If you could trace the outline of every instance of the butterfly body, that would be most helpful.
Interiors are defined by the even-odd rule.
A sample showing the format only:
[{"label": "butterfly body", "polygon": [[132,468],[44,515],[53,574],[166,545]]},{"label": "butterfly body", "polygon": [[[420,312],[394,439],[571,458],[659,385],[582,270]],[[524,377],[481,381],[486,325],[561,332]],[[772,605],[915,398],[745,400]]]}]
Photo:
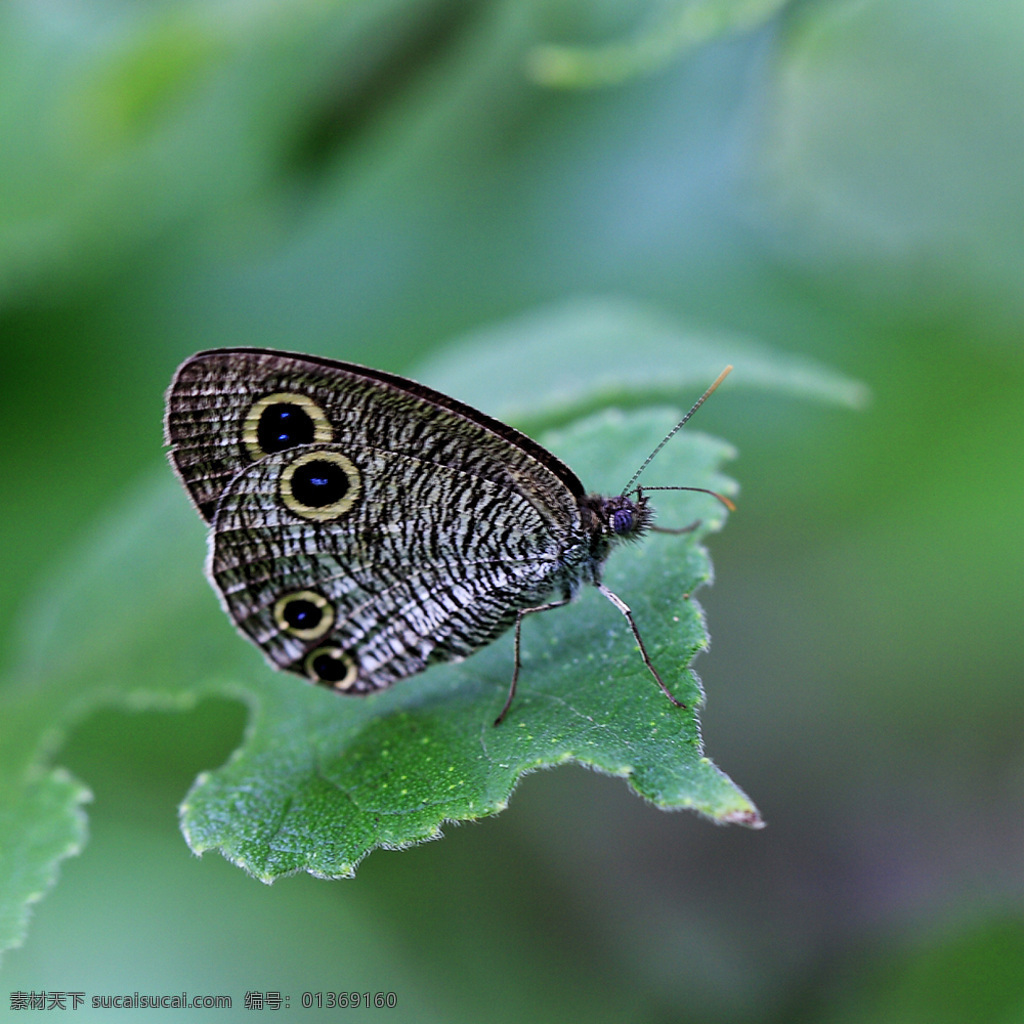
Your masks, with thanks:
[{"label": "butterfly body", "polygon": [[376,692],[437,662],[462,659],[521,622],[524,614],[570,601],[584,584],[600,585],[602,567],[615,541],[640,536],[653,516],[642,494],[607,498],[587,493],[572,470],[532,439],[462,403],[404,378],[347,363],[258,349],[221,349],[197,354],[180,367],[168,392],[165,432],[173,465],[200,514],[211,525],[208,574],[236,628],[259,647],[271,664],[351,695]]}]

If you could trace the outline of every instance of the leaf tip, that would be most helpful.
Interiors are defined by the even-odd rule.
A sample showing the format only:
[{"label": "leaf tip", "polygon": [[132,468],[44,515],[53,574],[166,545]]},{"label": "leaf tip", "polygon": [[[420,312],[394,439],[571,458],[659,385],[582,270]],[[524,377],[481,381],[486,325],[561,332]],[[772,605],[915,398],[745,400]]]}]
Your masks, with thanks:
[{"label": "leaf tip", "polygon": [[762,829],[767,826],[757,809],[751,805],[745,808],[738,808],[723,815],[720,819],[723,823],[741,825],[756,830]]}]

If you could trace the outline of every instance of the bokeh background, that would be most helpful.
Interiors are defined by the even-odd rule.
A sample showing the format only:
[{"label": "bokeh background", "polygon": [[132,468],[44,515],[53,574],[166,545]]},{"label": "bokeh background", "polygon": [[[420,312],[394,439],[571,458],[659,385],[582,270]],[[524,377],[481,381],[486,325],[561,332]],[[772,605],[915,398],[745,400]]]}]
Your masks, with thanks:
[{"label": "bokeh background", "polygon": [[[194,859],[177,829],[176,808],[197,772],[223,764],[245,729],[241,703],[208,699],[188,713],[103,708],[82,720],[55,757],[94,790],[88,844],[36,910],[25,945],[6,956],[0,988],[117,992],[287,992],[296,1001],[303,990],[396,991],[398,1009],[347,1013],[347,1019],[442,1020],[1024,1022],[1022,605],[1024,462],[1024,7],[1011,0],[820,0],[751,9],[748,28],[675,53],[658,45],[685,5],[539,0],[532,2],[7,2],[0,10],[0,488],[0,634],[5,669],[15,664],[25,609],[88,548],[90,533],[160,462],[162,391],[179,360],[204,346],[265,345],[321,353],[406,372],[459,336],[573,295],[616,295],[649,304],[681,322],[811,356],[868,384],[873,402],[860,413],[725,387],[701,414],[701,427],[738,445],[742,508],[712,545],[718,582],[703,597],[715,646],[698,664],[709,697],[702,721],[710,755],[756,800],[770,826],[758,833],[653,810],[617,781],[570,767],[528,777],[505,812],[411,851],[373,853],[352,882],[289,878],[266,888],[213,854]],[[552,88],[529,78],[540,43],[600,44],[634,40],[623,80],[593,88]]]}]

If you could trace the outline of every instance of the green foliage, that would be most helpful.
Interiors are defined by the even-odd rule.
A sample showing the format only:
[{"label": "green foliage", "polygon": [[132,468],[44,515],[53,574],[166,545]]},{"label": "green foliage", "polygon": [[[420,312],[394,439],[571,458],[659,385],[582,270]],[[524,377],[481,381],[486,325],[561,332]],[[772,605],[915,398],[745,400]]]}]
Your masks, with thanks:
[{"label": "green foliage", "polygon": [[[89,798],[89,791],[60,768],[45,770],[33,766],[27,770],[22,778],[3,778],[0,793],[0,950],[20,943],[27,925],[30,905],[40,899],[54,884],[60,860],[79,852],[85,838],[85,818],[79,807]],[[6,745],[12,738],[8,716],[2,739]]]},{"label": "green foliage", "polygon": [[[202,779],[185,802],[182,824],[194,850],[216,848],[263,879],[301,869],[328,876],[351,874],[357,862],[373,847],[399,847],[438,835],[442,822],[480,817],[503,809],[519,776],[537,768],[572,761],[625,777],[637,791],[664,808],[690,807],[718,820],[760,823],[754,805],[702,755],[695,713],[703,694],[687,662],[707,644],[698,605],[687,597],[708,579],[711,567],[692,535],[684,539],[661,536],[617,556],[608,584],[628,596],[643,631],[653,638],[651,653],[689,708],[676,710],[653,684],[618,613],[592,591],[571,607],[535,617],[524,624],[524,657],[520,693],[501,727],[492,724],[505,696],[511,669],[510,643],[498,642],[459,665],[438,667],[375,698],[349,701],[278,678],[262,687],[247,743],[230,765]],[[569,433],[545,440],[592,479],[603,458],[623,474],[673,425],[673,414],[625,417],[607,416],[577,424]],[[660,468],[672,479],[699,480],[703,486],[728,486],[714,470],[729,448],[694,437]],[[683,523],[704,515],[706,531],[722,521],[712,499],[677,503]]]},{"label": "green foliage", "polygon": [[[406,1020],[1017,1020],[1020,1005],[1021,714],[1023,289],[1024,4],[858,0],[787,5],[760,28],[730,30],[696,52],[683,28],[699,12],[757,13],[758,0],[450,2],[391,0],[63,4],[0,3],[0,402],[3,515],[0,519],[0,931],[20,936],[30,903],[51,886],[59,861],[83,845],[87,782],[90,842],[39,906],[27,946],[6,959],[8,986],[236,990],[261,978],[293,991],[326,981],[398,986]],[[719,584],[701,592],[717,642],[696,664],[709,689],[701,719],[709,750],[771,812],[769,832],[710,828],[690,815],[657,814],[616,781],[578,770],[539,773],[518,788],[512,810],[405,853],[367,857],[354,884],[324,885],[305,875],[266,889],[219,857],[190,857],[173,813],[198,773],[225,763],[248,719],[259,733],[276,694],[316,709],[316,692],[270,672],[227,623],[200,572],[204,531],[158,461],[160,395],[175,364],[198,348],[243,344],[299,349],[414,374],[538,435],[611,406],[642,411],[691,399],[728,360],[738,368],[694,424],[736,443],[743,498],[724,535],[709,537]],[[608,655],[630,673],[638,660],[622,619],[592,591],[573,607],[526,624],[522,715],[541,711],[548,674],[592,619],[604,622]],[[863,415],[776,397],[796,383],[788,363],[774,395],[749,389],[760,354],[737,350],[732,337],[759,337],[869,380],[874,400]],[[614,556],[608,572],[661,659],[680,628],[642,604],[650,558],[690,558],[693,538],[656,538]],[[491,713],[508,684],[509,640],[480,655],[478,691]],[[526,79],[543,54],[568,55],[563,87],[624,80],[613,88],[543,88]],[[476,360],[433,350],[479,329],[523,346],[529,360],[469,337]],[[614,489],[632,467],[579,464],[590,484]],[[436,683],[432,672],[398,686],[376,706],[394,707]],[[623,699],[661,698],[649,679],[614,677]],[[683,496],[658,495],[663,523],[689,511]],[[529,362],[565,342],[573,351],[534,375]],[[685,324],[715,328],[703,348]],[[648,479],[673,483],[660,456]]]},{"label": "green foliage", "polygon": [[635,300],[609,297],[576,297],[482,329],[438,352],[422,369],[420,377],[511,422],[540,429],[602,406],[648,404],[653,400],[680,402],[685,391],[701,392],[730,361],[738,370],[728,379],[728,389],[768,389],[790,395],[857,408],[864,404],[868,395],[863,385],[805,359],[766,349],[746,338],[684,327],[660,311]]}]

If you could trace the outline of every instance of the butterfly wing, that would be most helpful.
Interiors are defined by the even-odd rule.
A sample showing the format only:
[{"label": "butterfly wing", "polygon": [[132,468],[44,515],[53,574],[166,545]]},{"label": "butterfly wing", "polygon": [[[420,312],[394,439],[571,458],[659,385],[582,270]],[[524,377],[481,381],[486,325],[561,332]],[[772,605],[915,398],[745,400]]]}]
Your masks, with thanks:
[{"label": "butterfly wing", "polygon": [[[430,662],[468,655],[504,631],[520,608],[538,603],[551,587],[561,559],[560,542],[527,499],[488,480],[403,455],[365,448],[351,441],[343,447],[316,446],[269,457],[235,477],[220,500],[215,519],[209,572],[235,625],[262,649],[273,665],[355,692],[370,692],[421,670]],[[279,499],[290,468],[301,458],[341,455],[359,468],[359,499],[336,521],[322,522],[299,517]]]},{"label": "butterfly wing", "polygon": [[354,693],[372,692],[423,669],[429,662],[464,657],[506,630],[520,609],[542,602],[583,543],[579,520],[580,483],[562,463],[532,440],[466,406],[412,382],[356,366],[256,350],[221,350],[196,356],[180,369],[168,396],[167,435],[174,447],[171,458],[198,509],[213,526],[208,572],[232,620],[277,666]]},{"label": "butterfly wing", "polygon": [[526,435],[450,397],[410,380],[353,364],[269,350],[240,348],[203,351],[181,364],[167,393],[164,442],[172,446],[170,460],[202,517],[211,523],[220,495],[234,475],[262,457],[260,422],[277,396],[296,395],[296,415],[305,428],[294,433],[298,443],[348,443],[352,441],[473,473],[522,490],[533,497],[542,515],[567,526],[585,492],[579,480],[565,464]]}]

